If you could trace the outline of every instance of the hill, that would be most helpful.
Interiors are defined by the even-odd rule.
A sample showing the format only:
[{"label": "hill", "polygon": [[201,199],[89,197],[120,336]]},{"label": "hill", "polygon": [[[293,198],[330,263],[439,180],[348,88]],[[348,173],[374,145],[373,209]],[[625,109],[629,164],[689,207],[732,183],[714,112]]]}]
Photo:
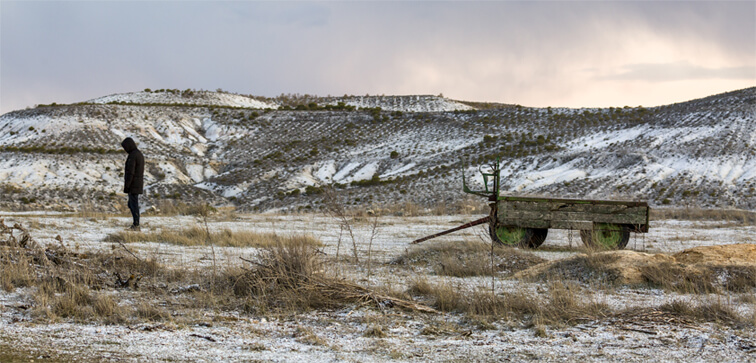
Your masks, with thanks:
[{"label": "hill", "polygon": [[124,203],[119,193],[125,156],[119,145],[124,136],[133,136],[148,160],[145,205],[167,200],[191,203],[203,200],[217,205],[232,204],[244,210],[321,209],[326,204],[323,186],[331,185],[342,204],[358,207],[399,205],[409,202],[426,207],[457,205],[468,199],[461,191],[461,171],[472,177],[479,166],[500,158],[503,169],[503,189],[510,194],[580,198],[647,199],[654,206],[756,209],[756,126],[754,122],[756,87],[654,108],[633,107],[568,109],[460,102],[437,96],[366,96],[278,98],[271,99],[218,92],[163,90],[112,95],[72,105],[46,105],[0,115],[0,209],[73,209],[86,205],[98,209],[120,209]]}]

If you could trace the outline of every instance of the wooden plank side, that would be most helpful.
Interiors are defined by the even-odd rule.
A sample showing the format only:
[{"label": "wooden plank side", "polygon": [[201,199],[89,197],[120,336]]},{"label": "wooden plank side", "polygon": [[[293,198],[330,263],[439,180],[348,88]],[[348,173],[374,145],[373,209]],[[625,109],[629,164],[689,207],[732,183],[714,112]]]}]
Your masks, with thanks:
[{"label": "wooden plank side", "polygon": [[621,213],[613,214],[593,213],[571,212],[565,212],[557,211],[553,212],[545,211],[533,211],[519,210],[515,211],[509,210],[498,210],[498,219],[533,220],[570,221],[591,221],[603,223],[632,224],[646,224],[646,213]]},{"label": "wooden plank side", "polygon": [[503,219],[499,218],[499,222],[503,225],[508,226],[515,226],[525,228],[556,228],[551,226],[551,221],[547,220],[541,220],[531,219],[527,220],[515,219]]},{"label": "wooden plank side", "polygon": [[646,210],[641,206],[631,206],[616,204],[571,204],[559,202],[545,202],[519,201],[503,202],[499,201],[499,210],[515,210],[538,211],[551,211],[574,212],[595,213],[614,214],[623,213],[628,210],[632,211],[637,210]]},{"label": "wooden plank side", "polygon": [[610,205],[642,206],[648,207],[647,202],[639,201],[602,200],[574,199],[557,198],[537,197],[521,197],[500,195],[498,198],[498,202],[518,202],[516,201],[525,202],[548,203],[580,204]]},{"label": "wooden plank side", "polygon": [[509,225],[516,225],[529,228],[564,228],[560,226],[584,226],[585,221],[600,223],[629,224],[643,226],[647,226],[649,209],[647,205],[627,205],[614,203],[610,204],[586,203],[565,203],[563,199],[558,201],[518,200],[498,201],[498,218],[500,222]]}]

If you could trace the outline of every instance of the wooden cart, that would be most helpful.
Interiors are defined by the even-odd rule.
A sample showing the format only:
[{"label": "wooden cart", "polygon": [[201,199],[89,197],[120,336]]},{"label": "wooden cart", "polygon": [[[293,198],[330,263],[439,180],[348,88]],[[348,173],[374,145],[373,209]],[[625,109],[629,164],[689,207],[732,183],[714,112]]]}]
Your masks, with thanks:
[{"label": "wooden cart", "polygon": [[579,230],[582,241],[587,246],[599,249],[623,249],[629,241],[630,232],[647,233],[649,228],[649,207],[646,202],[636,201],[593,200],[505,196],[499,194],[500,178],[499,162],[491,166],[491,173],[482,172],[485,190],[477,191],[470,190],[463,179],[463,190],[467,193],[488,197],[491,209],[489,216],[452,229],[413,241],[417,243],[462,229],[485,223],[489,223],[489,233],[493,242],[504,245],[532,248],[538,248],[545,240],[549,229],[560,229]]}]

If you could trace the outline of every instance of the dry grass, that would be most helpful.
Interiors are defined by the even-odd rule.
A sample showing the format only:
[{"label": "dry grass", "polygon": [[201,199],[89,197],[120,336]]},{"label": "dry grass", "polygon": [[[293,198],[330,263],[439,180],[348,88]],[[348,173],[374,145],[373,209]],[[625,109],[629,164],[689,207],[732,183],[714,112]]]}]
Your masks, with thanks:
[{"label": "dry grass", "polygon": [[298,342],[313,345],[324,346],[328,346],[327,342],[322,338],[312,331],[312,329],[308,327],[300,326],[295,330],[294,336]]},{"label": "dry grass", "polygon": [[601,288],[614,288],[620,285],[629,285],[635,287],[644,287],[657,288],[672,292],[688,294],[703,294],[732,292],[737,293],[752,293],[756,287],[756,267],[740,265],[711,265],[695,264],[687,265],[670,260],[650,258],[640,255],[628,255],[616,252],[600,252],[575,256],[554,262],[523,278],[528,281],[548,281],[552,279],[578,282]]},{"label": "dry grass", "polygon": [[125,216],[128,214],[123,210],[119,213],[115,213],[105,212],[100,208],[96,207],[89,203],[87,203],[82,205],[79,211],[75,212],[72,216],[86,219],[94,221],[99,221],[106,220],[109,218],[117,216]]},{"label": "dry grass", "polygon": [[423,279],[414,282],[408,292],[413,295],[419,295],[432,301],[432,306],[442,311],[457,312],[477,316],[487,316],[521,321],[531,325],[554,325],[571,324],[588,319],[594,319],[608,315],[610,311],[606,304],[596,302],[589,298],[589,294],[582,294],[579,286],[559,281],[551,281],[548,285],[547,291],[543,294],[537,294],[522,290],[500,294],[494,294],[486,290],[475,290],[467,293],[463,288],[446,283],[433,284]]},{"label": "dry grass", "polygon": [[31,286],[36,279],[36,274],[31,264],[31,260],[24,251],[17,248],[12,248],[0,246],[0,272],[0,288],[6,291],[12,291],[19,287]]},{"label": "dry grass", "polygon": [[153,302],[147,301],[140,301],[136,306],[134,315],[144,321],[158,322],[163,321],[167,321],[171,320],[171,314],[159,305],[155,305]]},{"label": "dry grass", "polygon": [[425,244],[414,246],[404,255],[402,255],[390,262],[391,264],[428,266],[438,275],[461,277],[476,276],[489,276],[493,273],[499,275],[508,275],[545,261],[544,259],[527,252],[512,248],[494,246],[493,251],[493,270],[491,258],[492,249],[490,244],[477,241],[464,241],[462,242],[430,242]]},{"label": "dry grass", "polygon": [[666,262],[655,264],[649,264],[641,268],[642,277],[650,286],[680,293],[706,294],[715,293],[721,293],[725,291],[740,293],[752,292],[756,286],[756,267],[751,266],[729,265],[710,266],[694,268]]},{"label": "dry grass", "polygon": [[[267,233],[259,233],[248,231],[233,231],[226,229],[219,232],[212,232],[208,233],[206,229],[198,225],[192,227],[180,230],[163,230],[152,232],[142,232],[120,231],[107,235],[104,240],[106,242],[119,242],[123,243],[144,242],[155,242],[166,243],[185,246],[204,246],[210,244],[222,247],[270,247],[281,243],[289,238],[275,234]],[[319,246],[323,244],[320,241],[311,236],[302,235],[295,238],[313,246]]]},{"label": "dry grass", "polygon": [[[76,321],[98,321],[115,324],[125,322],[130,313],[117,302],[113,295],[104,290],[117,288],[118,284],[114,275],[156,278],[164,270],[155,260],[149,259],[139,260],[125,257],[121,251],[90,253],[79,253],[68,250],[62,243],[44,248],[36,244],[26,232],[26,241],[23,245],[16,243],[13,247],[8,233],[0,242],[0,262],[0,281],[4,290],[11,291],[18,287],[31,287],[30,297],[33,303],[30,315],[35,318],[50,321],[65,319]],[[16,242],[22,240],[15,237]],[[137,288],[133,284],[129,288]],[[164,273],[160,276],[170,276]]]},{"label": "dry grass", "polygon": [[[430,215],[443,216],[461,214],[461,215],[482,214],[486,214],[490,211],[488,205],[483,199],[477,198],[467,198],[455,201],[451,203],[439,202],[429,207],[425,207],[410,201],[399,203],[385,205],[370,209],[378,215],[383,216],[391,215],[396,216],[423,216]],[[355,213],[362,213],[359,209]]]},{"label": "dry grass", "polygon": [[706,294],[715,292],[714,283],[711,275],[705,274],[697,270],[687,269],[680,265],[667,262],[647,265],[641,268],[641,273],[644,280],[652,287],[660,288],[681,293],[691,293]]},{"label": "dry grass", "polygon": [[655,208],[651,210],[651,219],[655,220],[676,219],[680,220],[707,221],[727,221],[735,223],[735,225],[751,225],[756,224],[756,212],[736,209],[712,209],[690,208]]},{"label": "dry grass", "polygon": [[364,331],[363,336],[365,337],[380,338],[384,338],[388,336],[388,334],[384,332],[382,327],[379,325],[371,325]]},{"label": "dry grass", "polygon": [[[21,286],[31,287],[29,297],[32,302],[31,316],[41,321],[58,321],[62,319],[77,322],[95,321],[109,323],[171,321],[175,318],[163,306],[183,306],[190,308],[236,311],[263,314],[290,314],[313,309],[328,309],[353,304],[368,304],[384,308],[394,306],[417,310],[425,308],[413,302],[390,296],[335,277],[328,273],[324,258],[313,239],[308,237],[276,237],[245,267],[184,269],[168,269],[153,258],[142,258],[128,254],[120,247],[107,252],[79,253],[68,250],[63,243],[45,248],[38,247],[29,237],[24,246],[19,246],[19,238],[14,238],[12,248],[7,234],[0,255],[0,264],[3,288],[9,291]],[[115,292],[137,290],[144,291],[128,303],[119,302],[126,295]]]},{"label": "dry grass", "polygon": [[329,309],[356,303],[378,306],[396,306],[409,309],[421,310],[425,308],[396,296],[389,296],[336,277],[329,270],[330,265],[326,264],[322,254],[311,244],[302,239],[292,239],[285,243],[281,243],[264,249],[256,261],[248,261],[253,266],[240,275],[226,274],[224,278],[224,286],[238,297],[247,298],[253,309],[260,313],[291,313],[305,311],[312,309]]},{"label": "dry grass", "polygon": [[[258,315],[291,315],[315,309],[340,309],[346,306],[371,306],[382,310],[391,307],[430,312],[421,302],[425,302],[441,311],[458,313],[481,329],[490,329],[493,325],[487,322],[501,319],[534,328],[536,336],[548,336],[547,328],[616,316],[606,304],[596,301],[589,290],[564,277],[588,274],[611,283],[612,272],[604,268],[615,257],[600,253],[590,254],[578,260],[577,267],[553,274],[538,290],[524,287],[499,294],[466,286],[469,280],[458,283],[433,283],[424,277],[415,280],[407,292],[393,291],[391,286],[370,289],[334,276],[332,259],[326,259],[310,237],[276,237],[242,267],[169,269],[154,258],[135,258],[119,248],[107,252],[77,253],[60,246],[40,248],[30,239],[20,246],[21,234],[16,233],[12,247],[7,234],[0,248],[0,282],[7,291],[23,286],[31,287],[29,299],[33,305],[28,314],[40,321],[99,322],[109,324],[131,324],[137,322],[188,322],[208,312],[230,311]],[[744,294],[753,291],[756,271],[750,268],[719,267],[708,270],[709,276],[688,275],[675,264],[645,271],[649,284],[668,284],[667,289],[678,291],[707,292],[710,286],[722,285],[725,290]],[[457,276],[475,276],[471,263],[478,257],[490,268],[490,245],[477,242],[430,244],[421,246],[398,259],[393,263],[429,265],[436,273]],[[656,309],[673,315],[699,321],[713,321],[733,325],[755,325],[756,316],[742,317],[735,313],[731,305],[716,299],[697,304],[675,301]],[[495,258],[525,265],[539,262],[526,253],[513,249],[495,248]],[[302,343],[327,346],[327,342],[307,328],[296,330],[294,337]],[[370,323],[362,336],[378,338],[386,337],[385,323]],[[141,278],[139,287],[131,285],[118,286],[114,272],[125,278],[131,276]],[[428,328],[428,334],[456,333],[442,326]],[[496,265],[497,271],[510,271],[519,267]],[[196,237],[204,242],[207,234]],[[176,306],[183,307],[177,313],[173,311]],[[139,294],[130,293],[139,288]],[[191,233],[203,232],[198,228]]]},{"label": "dry grass", "polygon": [[730,325],[752,325],[748,318],[740,315],[731,307],[733,306],[720,298],[714,298],[698,302],[694,302],[678,299],[660,306],[659,310],[671,313],[677,316],[690,319],[701,322],[713,322],[722,323]]}]

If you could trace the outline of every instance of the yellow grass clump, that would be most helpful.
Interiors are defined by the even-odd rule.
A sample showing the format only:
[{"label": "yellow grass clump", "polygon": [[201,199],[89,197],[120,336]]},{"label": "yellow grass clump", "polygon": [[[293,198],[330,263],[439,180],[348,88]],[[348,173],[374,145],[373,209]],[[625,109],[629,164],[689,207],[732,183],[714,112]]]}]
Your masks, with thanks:
[{"label": "yellow grass clump", "polygon": [[[107,236],[103,241],[110,242],[130,243],[137,242],[156,242],[187,246],[196,246],[213,245],[223,247],[270,247],[284,242],[290,238],[271,233],[260,233],[248,231],[233,231],[226,229],[216,232],[209,232],[200,226],[193,226],[188,228],[177,230],[166,229],[150,232],[118,231]],[[307,245],[320,246],[321,242],[312,236],[304,235],[295,237]]]}]

